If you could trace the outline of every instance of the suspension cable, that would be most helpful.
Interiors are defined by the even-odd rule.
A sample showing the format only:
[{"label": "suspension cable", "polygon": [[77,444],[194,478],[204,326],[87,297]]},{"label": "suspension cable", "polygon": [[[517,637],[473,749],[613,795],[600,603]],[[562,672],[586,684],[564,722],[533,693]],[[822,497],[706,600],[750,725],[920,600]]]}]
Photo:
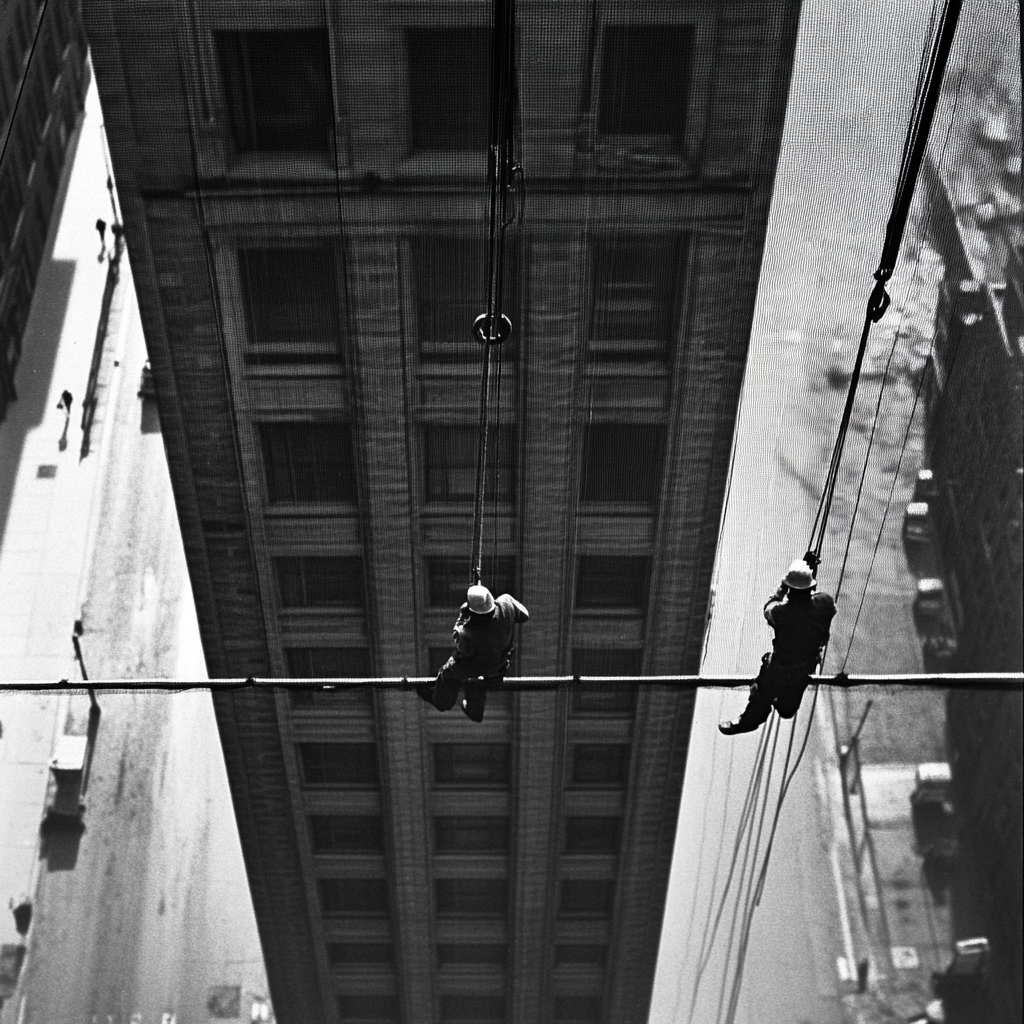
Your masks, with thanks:
[{"label": "suspension cable", "polygon": [[515,0],[495,0],[492,42],[490,95],[491,101],[488,160],[489,210],[488,261],[488,287],[486,311],[477,318],[473,326],[475,337],[482,347],[479,431],[471,567],[471,582],[478,585],[481,579],[483,514],[485,495],[488,433],[488,413],[490,360],[491,348],[505,342],[511,336],[511,322],[503,312],[504,236],[507,225],[508,196],[512,183],[518,172],[513,156],[517,94],[515,70]]},{"label": "suspension cable", "polygon": [[812,530],[809,550],[819,557],[831,508],[844,446],[871,326],[882,318],[891,301],[885,286],[894,270],[909,213],[917,178],[927,145],[930,126],[937,106],[945,68],[963,0],[946,0],[919,89],[904,145],[895,193],[879,264],[874,274],[875,284],[869,297],[864,324],[837,436]]}]

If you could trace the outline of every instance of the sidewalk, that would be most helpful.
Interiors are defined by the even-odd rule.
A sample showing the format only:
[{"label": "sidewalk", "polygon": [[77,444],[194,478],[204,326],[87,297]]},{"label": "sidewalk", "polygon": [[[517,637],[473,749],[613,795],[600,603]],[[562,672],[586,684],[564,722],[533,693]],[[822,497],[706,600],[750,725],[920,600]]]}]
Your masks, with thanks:
[{"label": "sidewalk", "polygon": [[[888,692],[880,688],[874,693],[856,691],[849,695],[851,716],[856,724],[868,699],[873,702],[861,734],[859,782],[855,754],[848,757],[845,774],[848,796],[844,800],[842,774],[838,761],[828,770],[827,787],[834,823],[839,865],[851,928],[853,962],[838,965],[846,989],[843,995],[844,1018],[850,1024],[886,1024],[915,1018],[934,998],[931,973],[944,971],[951,959],[954,937],[951,911],[953,875],[926,865],[919,848],[910,798],[918,762],[947,760],[944,741],[945,692]],[[857,991],[857,960],[869,962],[866,992]],[[834,703],[846,696],[833,693],[828,695]],[[834,736],[832,726],[824,722],[821,728]]]},{"label": "sidewalk", "polygon": [[[84,119],[71,143],[23,342],[23,354],[17,377],[19,394],[0,430],[0,686],[4,680],[80,679],[70,639],[77,618],[94,494],[99,482],[103,427],[101,410],[97,414],[91,455],[80,460],[82,400],[85,396],[107,266],[97,260],[101,242],[94,226],[97,218],[111,219],[101,136],[102,119],[94,84],[87,95]],[[60,731],[79,731],[69,695],[0,692],[0,944],[19,942],[8,901],[34,892],[39,832],[48,778],[48,763]],[[73,402],[65,446],[60,443],[66,420],[57,403],[64,389],[72,391]],[[106,395],[102,388],[97,396],[101,409]]]}]

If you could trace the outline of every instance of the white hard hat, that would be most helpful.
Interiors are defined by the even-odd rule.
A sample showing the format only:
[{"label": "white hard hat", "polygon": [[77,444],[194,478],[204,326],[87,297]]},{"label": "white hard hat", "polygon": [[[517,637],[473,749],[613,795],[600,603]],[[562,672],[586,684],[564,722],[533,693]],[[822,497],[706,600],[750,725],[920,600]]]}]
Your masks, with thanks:
[{"label": "white hard hat", "polygon": [[792,589],[803,590],[810,589],[814,584],[814,578],[811,569],[803,559],[798,559],[791,564],[784,579],[785,583]]},{"label": "white hard hat", "polygon": [[490,591],[484,586],[479,584],[469,587],[467,594],[467,602],[470,611],[476,614],[487,614],[493,611],[495,604],[494,599]]}]

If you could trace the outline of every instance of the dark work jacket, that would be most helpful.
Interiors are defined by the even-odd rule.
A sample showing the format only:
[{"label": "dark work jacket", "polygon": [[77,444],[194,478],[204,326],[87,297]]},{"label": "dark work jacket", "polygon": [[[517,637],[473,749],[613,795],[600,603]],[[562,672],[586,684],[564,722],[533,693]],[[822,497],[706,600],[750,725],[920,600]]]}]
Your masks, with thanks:
[{"label": "dark work jacket", "polygon": [[809,600],[799,599],[793,600],[790,593],[780,599],[776,594],[765,604],[764,616],[774,630],[772,663],[778,667],[791,666],[796,669],[806,669],[807,674],[812,674],[816,668],[821,647],[829,638],[831,621],[836,613],[835,603],[831,595],[824,593],[813,593]]},{"label": "dark work jacket", "polygon": [[482,675],[499,675],[505,671],[512,646],[515,623],[529,620],[529,613],[525,607],[508,594],[503,594],[495,599],[495,608],[491,614],[480,615],[469,612],[467,604],[463,604],[453,632],[457,659]]}]

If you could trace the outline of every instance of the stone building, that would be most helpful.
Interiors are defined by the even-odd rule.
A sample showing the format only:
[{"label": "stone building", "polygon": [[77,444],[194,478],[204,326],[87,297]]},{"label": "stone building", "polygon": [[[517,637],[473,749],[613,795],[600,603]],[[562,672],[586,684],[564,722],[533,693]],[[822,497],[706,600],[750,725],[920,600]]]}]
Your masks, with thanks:
[{"label": "stone building", "polygon": [[[489,3],[294,2],[253,5],[96,0],[85,15],[207,661],[212,676],[413,676],[437,669],[469,579],[480,364],[470,326],[485,304]],[[513,661],[515,672],[642,675],[694,672],[699,664],[710,578],[792,61],[799,3],[569,3],[518,5],[519,151],[526,185],[513,195],[506,290],[514,337],[502,346],[484,530],[484,582],[517,595],[532,612]],[[279,1021],[646,1021],[678,809],[694,694],[662,686],[492,693],[483,725],[436,712],[402,690],[218,695],[217,714]]]},{"label": "stone building", "polygon": [[34,0],[13,0],[0,6],[0,148],[3,154],[0,164],[0,422],[4,419],[9,403],[17,398],[15,375],[21,352],[22,337],[57,195],[68,142],[83,108],[89,77],[86,45],[77,0],[54,0],[42,5]]}]

